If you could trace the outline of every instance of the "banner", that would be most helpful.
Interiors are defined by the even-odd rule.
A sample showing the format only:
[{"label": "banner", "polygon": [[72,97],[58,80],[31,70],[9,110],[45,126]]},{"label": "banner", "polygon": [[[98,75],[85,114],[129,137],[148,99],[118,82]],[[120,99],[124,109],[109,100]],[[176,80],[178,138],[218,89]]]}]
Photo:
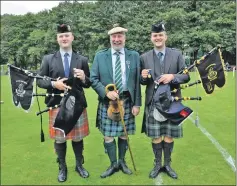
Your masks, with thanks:
[{"label": "banner", "polygon": [[205,90],[207,94],[211,94],[214,90],[216,84],[219,88],[220,88],[224,86],[225,82],[225,76],[224,72],[223,59],[222,60],[220,49],[217,48],[214,50],[209,54],[204,57],[204,58],[197,62],[196,66],[200,75],[203,87]]},{"label": "banner", "polygon": [[33,102],[32,100],[33,94],[33,88],[34,78],[30,77],[22,70],[14,67],[15,66],[10,65],[8,66],[10,74],[9,72],[9,74],[11,82],[12,94],[13,102],[15,106],[20,107],[27,111],[29,110]]}]

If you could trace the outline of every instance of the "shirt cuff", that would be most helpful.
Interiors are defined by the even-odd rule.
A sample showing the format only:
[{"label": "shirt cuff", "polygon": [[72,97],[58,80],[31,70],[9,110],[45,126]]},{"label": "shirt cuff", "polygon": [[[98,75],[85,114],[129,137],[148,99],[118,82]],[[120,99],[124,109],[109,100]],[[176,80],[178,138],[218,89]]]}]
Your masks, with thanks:
[{"label": "shirt cuff", "polygon": [[52,81],[51,80],[51,84],[53,88],[55,88],[54,83],[56,82]]}]

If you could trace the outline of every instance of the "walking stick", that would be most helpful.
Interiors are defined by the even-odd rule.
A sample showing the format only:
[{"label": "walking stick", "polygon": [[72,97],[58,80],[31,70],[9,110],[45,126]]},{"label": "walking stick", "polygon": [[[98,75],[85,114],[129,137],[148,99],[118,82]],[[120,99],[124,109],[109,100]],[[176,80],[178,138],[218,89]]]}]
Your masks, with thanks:
[{"label": "walking stick", "polygon": [[[136,171],[136,169],[132,153],[131,148],[129,143],[129,139],[126,128],[124,121],[124,119],[122,113],[122,109],[118,98],[117,101],[117,102],[120,113],[121,121],[123,125],[125,135],[127,139],[128,148],[130,153],[131,158],[133,165],[134,171]],[[114,84],[109,84],[105,87],[105,91],[108,92],[110,87],[114,88],[112,89],[116,91],[117,89],[116,90],[116,85]]]}]

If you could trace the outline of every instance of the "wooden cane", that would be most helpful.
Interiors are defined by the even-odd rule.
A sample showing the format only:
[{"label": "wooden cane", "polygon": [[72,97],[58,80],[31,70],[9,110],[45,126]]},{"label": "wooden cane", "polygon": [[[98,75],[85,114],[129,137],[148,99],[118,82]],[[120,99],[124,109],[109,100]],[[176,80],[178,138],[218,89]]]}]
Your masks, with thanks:
[{"label": "wooden cane", "polygon": [[[130,153],[131,158],[133,165],[134,171],[136,171],[136,169],[132,153],[131,148],[129,143],[129,139],[126,128],[124,121],[124,119],[122,113],[122,109],[118,98],[117,101],[117,102],[120,113],[121,121],[123,125],[125,135],[127,139],[128,148]],[[108,92],[110,87],[112,87],[114,91],[118,90],[116,89],[116,85],[114,84],[108,84],[105,88],[106,93]]]}]

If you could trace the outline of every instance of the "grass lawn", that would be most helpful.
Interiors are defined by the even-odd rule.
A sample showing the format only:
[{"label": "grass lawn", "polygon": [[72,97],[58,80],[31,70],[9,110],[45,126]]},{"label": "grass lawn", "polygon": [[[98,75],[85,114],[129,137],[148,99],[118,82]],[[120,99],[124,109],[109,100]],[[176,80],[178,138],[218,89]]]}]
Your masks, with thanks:
[{"label": "grass lawn", "polygon": [[[108,168],[109,162],[108,156],[104,153],[103,140],[103,136],[95,126],[95,122],[97,105],[97,96],[92,88],[85,90],[88,103],[88,113],[90,129],[90,135],[84,139],[84,147],[85,167],[89,172],[91,176],[87,179],[81,179],[74,170],[75,162],[73,151],[69,140],[67,144],[68,181],[59,184],[57,180],[58,167],[53,147],[53,142],[48,135],[48,113],[43,113],[43,126],[46,142],[40,143],[40,117],[35,114],[38,111],[36,99],[29,113],[24,112],[23,110],[15,107],[12,101],[10,82],[8,76],[1,76],[1,98],[4,102],[1,106],[1,185],[105,185],[156,185],[156,180],[148,178],[148,175],[153,166],[153,161],[154,157],[151,146],[151,140],[141,133],[141,126],[144,107],[141,107],[141,113],[136,118],[136,134],[130,137],[130,142],[137,170],[132,176],[124,175],[121,171],[110,177],[105,179],[100,179],[100,174]],[[163,185],[236,185],[235,173],[218,150],[212,143],[190,120],[186,120],[183,124],[184,132],[184,137],[176,140],[172,156],[172,166],[179,176],[178,180],[173,180],[165,174],[161,173]],[[236,118],[235,101],[236,79],[232,77],[232,73],[228,73],[226,85],[221,89],[217,88],[213,94],[207,95],[199,84],[199,95],[203,98],[201,102],[193,101],[187,101],[182,103],[192,108],[195,112],[192,117],[194,118],[197,111],[200,118],[200,124],[221,144],[235,160],[236,154],[235,136],[236,128],[235,116]],[[184,96],[196,96],[196,87],[191,87],[182,91]],[[126,155],[126,160],[129,167],[133,170],[131,159],[128,151]],[[39,98],[42,111],[45,107],[44,103],[44,98]],[[145,88],[142,86],[143,104]],[[194,74],[192,74],[192,80],[194,80]]]}]

